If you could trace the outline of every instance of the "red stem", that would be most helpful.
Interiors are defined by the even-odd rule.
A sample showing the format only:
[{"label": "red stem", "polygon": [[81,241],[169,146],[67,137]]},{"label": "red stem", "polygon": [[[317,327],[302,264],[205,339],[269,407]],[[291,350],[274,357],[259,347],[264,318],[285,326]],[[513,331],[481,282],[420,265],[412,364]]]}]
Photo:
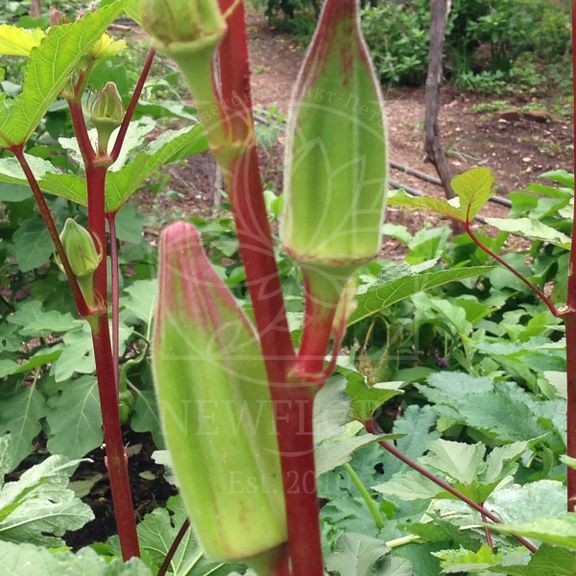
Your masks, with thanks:
[{"label": "red stem", "polygon": [[118,257],[118,245],[116,231],[116,213],[109,213],[107,216],[108,226],[110,234],[111,281],[111,297],[112,319],[112,353],[114,365],[115,380],[117,392],[119,387],[119,313],[120,271]]},{"label": "red stem", "polygon": [[531,291],[535,293],[544,303],[555,317],[561,317],[562,315],[557,309],[551,300],[536,286],[512,266],[504,260],[501,256],[494,252],[479,239],[471,229],[469,221],[468,223],[463,223],[464,230],[478,247],[489,255],[513,274],[529,287]]},{"label": "red stem", "polygon": [[102,313],[89,319],[91,325],[106,448],[107,465],[117,528],[124,561],[140,554],[126,455],[124,448],[120,421],[115,369],[111,346],[108,318],[107,251],[105,198],[107,167],[95,164],[96,156],[89,139],[79,97],[68,101],[78,142],[85,162],[88,202],[88,229],[97,242],[101,251],[102,259],[94,275],[93,284],[94,296]]},{"label": "red stem", "polygon": [[[576,459],[576,201],[574,207],[572,234],[572,241],[570,257],[565,321],[566,325],[567,382],[567,455]],[[572,0],[572,53],[573,75],[573,144],[576,145],[576,0]],[[576,503],[576,470],[568,466],[567,471],[567,508],[569,512],[574,511]],[[576,147],[574,147],[573,172],[576,176]]]},{"label": "red stem", "polygon": [[156,53],[154,49],[150,49],[148,53],[141,73],[133,93],[121,126],[115,141],[111,155],[110,155],[113,162],[117,160],[121,151],[131,121],[136,107],[145,83],[151,69]]},{"label": "red stem", "polygon": [[[569,457],[576,458],[576,313],[572,311],[565,317],[566,335],[565,333],[566,345],[567,371],[567,454]],[[573,512],[576,504],[576,470],[568,466],[567,471],[567,508],[569,512]]]},{"label": "red stem", "polygon": [[20,164],[35,198],[45,225],[49,232],[70,284],[79,314],[83,317],[89,316],[91,311],[86,302],[78,284],[78,282],[72,270],[66,253],[60,239],[56,226],[49,208],[47,205],[38,183],[26,159],[23,149],[23,145],[19,145],[11,148],[10,149],[15,155]]},{"label": "red stem", "polygon": [[188,518],[186,518],[172,543],[170,548],[158,572],[157,576],[165,576],[169,569],[173,558],[181,542],[184,537],[190,526],[190,522]]},{"label": "red stem", "polygon": [[106,451],[106,460],[114,509],[114,513],[124,561],[140,555],[126,454],[123,443],[110,342],[108,319],[106,314],[101,314],[91,320],[92,334],[98,380],[98,386],[103,422]]},{"label": "red stem", "polygon": [[[462,501],[486,518],[495,523],[501,523],[500,519],[485,508],[468,497],[456,489],[448,483],[435,475],[421,465],[404,454],[392,444],[386,441],[380,441],[379,444],[386,450],[394,456],[458,499]],[[537,547],[521,536],[512,534],[515,539],[533,553],[537,552]],[[364,423],[367,431],[373,434],[376,433],[373,423],[369,421]]]},{"label": "red stem", "polygon": [[[294,364],[295,356],[287,321],[281,287],[274,255],[274,247],[264,201],[256,147],[252,145],[237,160],[229,177],[234,215],[251,298],[274,403],[286,502],[289,540],[289,550],[293,574],[300,576],[322,576],[323,568],[317,495],[316,491],[312,416],[313,410],[313,391],[301,385],[289,384],[289,376]],[[238,132],[243,129],[246,133],[254,129],[251,113],[250,77],[243,3],[239,3],[228,18],[228,32],[220,48],[220,68],[222,108],[226,113],[235,138],[246,141]],[[233,6],[235,0],[220,0],[220,6],[223,13]]]},{"label": "red stem", "polygon": [[[494,552],[494,548],[492,536],[490,529],[488,526],[484,526],[484,528],[486,540],[487,545],[491,552]],[[487,523],[487,519],[486,515],[483,511],[481,514],[482,520],[485,524]],[[482,505],[483,507],[483,502]]]},{"label": "red stem", "polygon": [[74,130],[85,165],[87,166],[93,162],[96,156],[94,149],[90,141],[82,108],[80,95],[77,98],[67,100],[72,120]]}]

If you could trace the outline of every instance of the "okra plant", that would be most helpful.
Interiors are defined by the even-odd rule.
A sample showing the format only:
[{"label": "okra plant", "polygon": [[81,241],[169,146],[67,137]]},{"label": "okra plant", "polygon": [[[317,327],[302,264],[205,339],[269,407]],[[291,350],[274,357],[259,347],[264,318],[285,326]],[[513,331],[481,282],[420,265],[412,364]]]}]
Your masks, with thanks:
[{"label": "okra plant", "polygon": [[[317,488],[313,418],[315,401],[334,368],[347,325],[354,321],[355,271],[379,255],[388,173],[385,115],[381,93],[359,25],[358,0],[326,0],[294,90],[289,119],[284,170],[284,209],[279,227],[283,249],[297,265],[304,284],[305,313],[301,337],[296,348],[290,332],[258,163],[243,1],[237,0],[116,0],[72,24],[53,26],[47,33],[5,28],[10,54],[29,57],[22,94],[0,108],[0,145],[14,154],[23,172],[10,181],[28,181],[55,246],[55,261],[69,279],[79,315],[88,322],[92,335],[104,427],[107,461],[121,551],[125,560],[141,555],[120,424],[119,313],[119,268],[116,250],[116,213],[155,168],[180,158],[191,149],[209,148],[221,168],[236,226],[254,318],[244,312],[205,254],[199,232],[188,222],[175,222],[160,233],[159,282],[151,356],[157,397],[166,442],[190,523],[207,559],[245,564],[263,576],[321,576],[324,572]],[[121,165],[121,155],[133,116],[157,50],[175,60],[187,82],[202,123],[160,136],[149,149]],[[354,446],[377,442],[448,495],[466,503],[481,515],[489,549],[498,516],[483,506],[485,499],[526,450],[526,444],[486,459],[485,483],[450,483],[402,453],[378,431],[372,415],[397,390],[372,390],[362,381],[352,413],[366,433]],[[567,307],[559,311],[545,294],[484,245],[472,229],[472,221],[491,194],[492,182],[488,170],[476,169],[453,180],[459,203],[393,196],[394,204],[432,209],[462,222],[471,239],[522,279],[566,324],[569,408],[574,405],[576,325],[576,252],[572,251]],[[151,48],[130,100],[125,103],[112,82],[87,99],[90,76],[97,62],[118,52],[123,46],[105,33],[109,24],[124,11],[140,22],[151,38]],[[66,99],[84,168],[84,177],[34,170],[41,165],[25,151],[27,142],[56,96]],[[43,194],[56,194],[88,208],[88,229],[69,219],[59,232]],[[365,488],[362,494],[379,529],[386,523]],[[573,409],[568,417],[568,456],[576,456]],[[462,270],[436,282],[470,278],[486,270]],[[513,527],[505,528],[531,553],[537,549]],[[575,472],[569,473],[568,492],[570,507],[576,497]],[[176,540],[160,572],[164,575],[180,540]],[[429,448],[440,459],[445,445],[439,440]],[[107,266],[110,239],[111,299]],[[350,467],[351,478],[362,488],[362,482]]]}]

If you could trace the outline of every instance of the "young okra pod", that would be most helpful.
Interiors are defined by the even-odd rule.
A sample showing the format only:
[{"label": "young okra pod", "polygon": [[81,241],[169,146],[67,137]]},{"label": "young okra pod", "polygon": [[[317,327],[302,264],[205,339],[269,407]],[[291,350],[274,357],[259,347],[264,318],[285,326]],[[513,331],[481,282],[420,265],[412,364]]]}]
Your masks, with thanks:
[{"label": "young okra pod", "polygon": [[159,290],[153,348],[153,370],[164,433],[185,504],[197,536],[208,557],[220,560],[241,560],[261,555],[283,544],[287,539],[283,487],[273,411],[265,368],[259,344],[252,327],[230,292],[217,275],[203,251],[200,237],[192,225],[177,222],[163,231],[160,244]]},{"label": "young okra pod", "polygon": [[337,291],[354,268],[376,256],[381,248],[381,226],[386,195],[388,166],[385,119],[380,89],[359,24],[358,0],[327,0],[314,38],[307,53],[294,91],[289,121],[285,163],[285,208],[281,225],[281,235],[285,249],[299,263],[311,283],[318,285],[316,291],[325,292],[333,280]]}]

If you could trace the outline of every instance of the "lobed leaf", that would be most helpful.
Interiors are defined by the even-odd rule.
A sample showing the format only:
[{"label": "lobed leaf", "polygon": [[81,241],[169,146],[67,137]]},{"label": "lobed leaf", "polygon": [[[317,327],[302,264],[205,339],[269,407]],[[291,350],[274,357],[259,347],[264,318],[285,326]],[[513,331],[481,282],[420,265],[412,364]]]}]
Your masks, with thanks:
[{"label": "lobed leaf", "polygon": [[36,128],[52,103],[59,95],[83,57],[88,54],[93,44],[98,41],[108,26],[120,15],[124,8],[124,0],[118,1],[88,14],[76,23],[52,27],[40,44],[32,50],[25,69],[23,85],[21,94],[11,102],[3,101],[0,110],[0,146],[6,148],[25,143]]},{"label": "lobed leaf", "polygon": [[491,271],[492,267],[469,267],[442,271],[408,275],[383,284],[371,287],[364,293],[359,295],[357,308],[348,321],[349,326],[380,312],[386,308],[419,292],[439,287],[451,282],[484,275]]},{"label": "lobed leaf", "polygon": [[514,219],[506,218],[494,218],[490,217],[485,220],[489,224],[504,232],[512,233],[534,240],[544,241],[559,247],[569,250],[571,246],[571,240],[569,236],[537,220],[530,218],[518,218]]},{"label": "lobed leaf", "polygon": [[46,548],[27,544],[18,545],[8,542],[0,542],[0,564],[5,572],[11,576],[61,576],[65,574],[69,576],[151,576],[151,572],[140,559],[134,558],[124,565],[119,559],[109,562],[87,547],[76,554],[68,551],[62,551],[52,552]]}]

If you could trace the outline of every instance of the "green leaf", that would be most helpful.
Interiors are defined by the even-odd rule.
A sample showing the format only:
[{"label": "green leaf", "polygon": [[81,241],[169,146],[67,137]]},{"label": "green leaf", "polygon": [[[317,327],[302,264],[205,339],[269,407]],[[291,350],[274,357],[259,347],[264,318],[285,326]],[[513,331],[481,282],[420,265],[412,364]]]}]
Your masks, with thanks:
[{"label": "green leaf", "polygon": [[0,436],[0,489],[4,483],[4,476],[13,470],[13,461],[11,443],[11,438],[9,434],[4,434],[6,435]]},{"label": "green leaf", "polygon": [[166,164],[172,163],[191,155],[206,151],[208,147],[203,126],[198,125],[188,126],[177,131],[170,131],[166,132],[152,143],[148,148],[138,154],[120,170],[110,172],[107,179],[106,196],[106,208],[108,212],[116,212],[158,168]]},{"label": "green leaf", "polygon": [[574,175],[564,170],[553,170],[540,175],[540,178],[547,179],[554,182],[559,184],[568,188],[574,189]]},{"label": "green leaf", "polygon": [[0,186],[0,202],[10,203],[11,202],[20,202],[28,199],[32,197],[32,193],[29,187],[21,185],[8,183],[2,183]]},{"label": "green leaf", "polygon": [[26,65],[22,92],[12,103],[4,102],[0,110],[0,146],[7,147],[26,142],[36,128],[50,106],[65,86],[78,64],[106,29],[123,10],[124,2],[120,1],[90,13],[76,23],[52,27],[37,48],[33,49]]},{"label": "green leaf", "polygon": [[492,193],[492,189],[494,184],[494,178],[492,172],[489,168],[474,168],[463,173],[452,179],[451,185],[460,200],[461,209],[465,216],[464,221],[468,222],[472,221],[482,208],[488,201]]},{"label": "green leaf", "polygon": [[44,31],[40,29],[27,29],[12,25],[4,24],[0,24],[0,54],[12,56],[28,56],[33,49],[39,45],[46,35]]},{"label": "green leaf", "polygon": [[17,481],[6,483],[0,490],[0,540],[16,542],[25,542],[53,546],[65,545],[61,537],[66,531],[79,529],[95,517],[89,506],[77,498],[72,490],[68,489],[69,479],[80,461],[70,461],[60,456],[51,456],[42,462],[25,471]]},{"label": "green leaf", "polygon": [[133,205],[124,205],[117,213],[115,219],[116,229],[116,233],[118,240],[127,242],[138,243],[142,242],[143,230],[146,219],[143,215],[139,213],[137,207]]},{"label": "green leaf", "polygon": [[561,516],[566,510],[566,490],[561,482],[550,480],[540,480],[534,482],[530,482],[523,485],[513,484],[498,489],[491,494],[488,500],[489,505],[504,522],[526,522],[542,516]]},{"label": "green leaf", "polygon": [[416,388],[432,403],[435,412],[457,423],[461,423],[479,430],[488,436],[504,442],[526,441],[545,436],[547,431],[543,424],[542,418],[548,419],[548,402],[535,400],[516,384],[503,382],[493,383],[488,378],[474,378],[465,374],[444,372],[430,376],[427,386],[416,384]]},{"label": "green leaf", "polygon": [[102,418],[96,377],[86,376],[67,382],[59,396],[49,398],[46,418],[49,430],[47,447],[50,453],[63,455],[69,458],[79,458],[101,445],[103,440]]},{"label": "green leaf", "polygon": [[[141,550],[148,555],[155,569],[155,573],[159,569],[186,517],[181,498],[169,498],[166,509],[158,508],[144,517],[143,521],[138,526],[138,533]],[[225,568],[221,575],[228,574],[234,567],[220,562],[209,561],[204,556],[201,548],[194,536],[193,530],[188,529],[172,560],[168,574],[175,576],[215,576],[220,573],[219,568]]]},{"label": "green leaf", "polygon": [[358,420],[363,422],[371,419],[375,411],[393,397],[403,394],[403,391],[399,388],[404,384],[401,382],[391,382],[377,383],[371,386],[366,383],[363,377],[359,375],[355,376],[349,378],[346,387],[346,392],[351,399],[353,416]]},{"label": "green leaf", "polygon": [[486,222],[490,225],[502,231],[519,235],[534,240],[543,241],[568,250],[571,246],[571,240],[569,236],[537,220],[529,218],[518,218],[514,219],[506,218],[486,218]]},{"label": "green leaf", "polygon": [[135,390],[136,399],[132,410],[132,416],[130,422],[130,427],[136,432],[151,432],[155,445],[159,448],[163,447],[164,443],[154,390]]},{"label": "green leaf", "polygon": [[365,428],[360,422],[349,422],[350,400],[344,392],[345,384],[345,378],[335,377],[328,380],[327,382],[316,396],[314,404],[314,418],[315,454],[317,474],[319,476],[334,469],[343,464],[349,462],[354,452],[363,447],[382,439],[396,439],[398,435],[379,436],[370,434],[356,435]]},{"label": "green leaf", "polygon": [[92,374],[95,370],[95,363],[91,331],[87,322],[83,321],[81,329],[72,330],[67,332],[63,338],[64,346],[63,352],[52,368],[52,373],[57,382],[63,382],[70,379],[75,373],[84,374]]},{"label": "green leaf", "polygon": [[427,466],[431,466],[443,472],[458,482],[469,485],[475,480],[482,466],[486,448],[480,443],[474,445],[438,439],[429,444],[430,453],[420,459],[421,463]]},{"label": "green leaf", "polygon": [[23,303],[17,307],[16,312],[8,317],[8,322],[15,325],[20,326],[19,333],[23,336],[44,336],[49,334],[66,332],[78,328],[82,326],[82,322],[76,319],[69,313],[63,314],[55,310],[43,311],[42,302],[36,300],[30,300]]},{"label": "green leaf", "polygon": [[41,218],[33,218],[23,222],[13,236],[14,248],[14,252],[19,268],[22,272],[27,272],[45,264],[50,261],[50,258],[54,250],[54,246],[50,235]]},{"label": "green leaf", "polygon": [[380,312],[386,308],[419,292],[439,287],[451,282],[482,276],[492,271],[492,267],[472,267],[448,270],[405,276],[381,285],[375,285],[357,297],[357,308],[348,321],[349,326]]},{"label": "green leaf", "polygon": [[376,491],[388,497],[391,497],[406,501],[425,500],[435,498],[442,494],[443,490],[433,482],[418,472],[411,470],[403,474],[395,476],[392,480],[372,487]]},{"label": "green leaf", "polygon": [[545,543],[555,546],[560,546],[572,550],[576,550],[576,513],[565,513],[567,514],[550,517],[543,517],[524,522],[515,522],[496,525],[490,525],[494,530],[501,533],[510,534],[514,533],[522,535],[528,538],[533,538]]},{"label": "green leaf", "polygon": [[381,540],[361,534],[351,533],[346,533],[339,538],[335,546],[334,553],[326,558],[326,566],[330,574],[338,574],[342,576],[415,576],[411,562],[403,558],[389,557],[390,550]]},{"label": "green leaf", "polygon": [[399,193],[391,196],[387,202],[391,205],[402,206],[430,211],[464,222],[472,221],[489,199],[492,193],[494,179],[491,170],[487,168],[474,168],[455,177],[451,184],[458,198],[449,200],[428,196],[414,197]]},{"label": "green leaf", "polygon": [[3,398],[0,402],[0,435],[10,432],[12,439],[12,448],[14,465],[18,464],[32,452],[32,441],[41,431],[41,419],[46,415],[46,405],[43,395],[32,386],[21,388],[16,394]]},{"label": "green leaf", "polygon": [[469,550],[462,548],[455,550],[443,550],[432,554],[441,560],[442,574],[448,574],[467,572],[474,570],[485,570],[500,562],[503,556],[502,552],[497,554],[492,551],[488,545],[483,545],[476,551]]},{"label": "green leaf", "polygon": [[464,220],[464,215],[459,206],[455,206],[444,199],[426,196],[418,197],[410,196],[406,194],[397,193],[388,197],[388,205],[393,206],[398,206],[429,211],[459,220]]},{"label": "green leaf", "polygon": [[30,544],[23,544],[19,545],[0,541],[0,563],[6,575],[13,576],[69,576],[152,576],[151,572],[140,559],[132,558],[128,563],[124,564],[119,560],[109,562],[87,547],[76,554],[66,551],[59,551],[53,554],[46,548],[37,547]]},{"label": "green leaf", "polygon": [[124,290],[125,296],[122,300],[122,307],[148,326],[151,323],[154,310],[157,288],[157,280],[140,280],[133,283]]}]

